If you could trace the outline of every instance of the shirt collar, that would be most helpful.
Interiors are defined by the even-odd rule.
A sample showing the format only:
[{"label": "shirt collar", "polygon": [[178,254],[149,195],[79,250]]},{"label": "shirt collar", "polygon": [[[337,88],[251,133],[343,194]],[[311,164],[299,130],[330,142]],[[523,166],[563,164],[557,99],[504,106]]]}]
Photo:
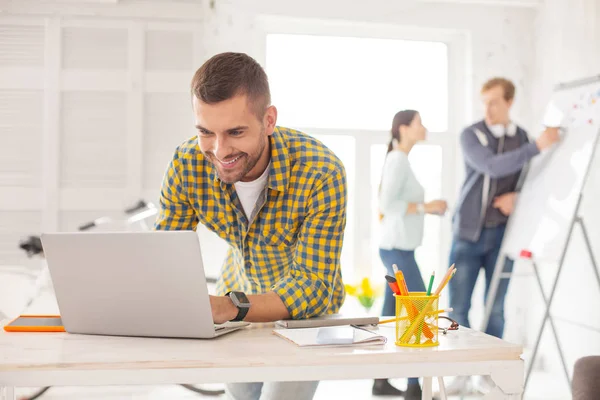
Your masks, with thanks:
[{"label": "shirt collar", "polygon": [[278,127],[275,127],[273,134],[269,137],[271,150],[271,169],[269,174],[269,178],[267,183],[267,187],[282,192],[288,188],[291,167],[290,166],[289,151],[284,141],[283,135]]},{"label": "shirt collar", "polygon": [[512,137],[516,135],[517,131],[517,126],[512,121],[505,127],[503,124],[489,125],[485,122],[484,122],[489,131],[491,132],[494,137],[499,138],[505,136]]}]

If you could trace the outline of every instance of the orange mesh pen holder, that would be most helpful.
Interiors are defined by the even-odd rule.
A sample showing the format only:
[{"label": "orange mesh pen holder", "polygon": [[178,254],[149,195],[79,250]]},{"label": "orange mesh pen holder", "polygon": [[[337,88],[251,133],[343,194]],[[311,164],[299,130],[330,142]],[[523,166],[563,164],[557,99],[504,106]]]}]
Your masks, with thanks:
[{"label": "orange mesh pen holder", "polygon": [[425,292],[410,292],[408,296],[395,295],[396,303],[396,345],[406,347],[433,347],[439,345],[438,336],[438,316],[440,312],[438,308],[439,296],[435,295],[427,296]]}]

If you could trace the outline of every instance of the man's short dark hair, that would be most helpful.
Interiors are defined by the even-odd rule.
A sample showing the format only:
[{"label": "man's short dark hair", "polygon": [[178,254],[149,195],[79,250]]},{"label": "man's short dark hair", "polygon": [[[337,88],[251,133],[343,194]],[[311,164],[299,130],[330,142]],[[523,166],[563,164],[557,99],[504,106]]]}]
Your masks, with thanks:
[{"label": "man's short dark hair", "polygon": [[191,87],[192,94],[201,101],[208,104],[213,104],[230,99],[238,95],[246,95],[250,106],[255,115],[261,119],[271,102],[269,85],[267,76],[263,68],[251,57],[246,54],[240,53],[226,52],[214,56],[204,63],[196,72],[192,80]]}]

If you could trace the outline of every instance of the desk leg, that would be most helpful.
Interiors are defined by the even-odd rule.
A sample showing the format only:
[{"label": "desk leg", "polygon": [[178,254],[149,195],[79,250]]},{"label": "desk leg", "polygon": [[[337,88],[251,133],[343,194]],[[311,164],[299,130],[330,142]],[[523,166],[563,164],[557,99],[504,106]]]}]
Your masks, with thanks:
[{"label": "desk leg", "polygon": [[444,381],[444,377],[440,376],[438,377],[439,391],[440,399],[443,400],[447,400],[447,398],[445,386]]},{"label": "desk leg", "polygon": [[14,400],[16,399],[15,394],[15,388],[13,387],[4,387],[0,386],[0,400]]},{"label": "desk leg", "polygon": [[432,395],[432,377],[424,377],[423,379],[422,396],[422,400],[432,400],[433,396]]},{"label": "desk leg", "polygon": [[506,367],[496,369],[491,372],[491,377],[497,386],[484,398],[487,400],[505,399],[510,400],[520,400],[522,397],[524,389],[524,365],[523,361],[516,362],[507,364]]}]

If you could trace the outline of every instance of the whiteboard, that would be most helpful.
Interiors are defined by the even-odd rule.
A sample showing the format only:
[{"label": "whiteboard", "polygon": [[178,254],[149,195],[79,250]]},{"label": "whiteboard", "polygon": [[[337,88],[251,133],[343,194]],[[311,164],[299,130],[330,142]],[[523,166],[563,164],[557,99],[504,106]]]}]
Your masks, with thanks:
[{"label": "whiteboard", "polygon": [[536,259],[558,263],[565,248],[571,224],[576,216],[578,202],[593,155],[600,131],[600,81],[598,77],[578,83],[561,85],[557,88],[549,102],[542,123],[546,126],[561,126],[561,140],[557,145],[533,158],[506,230],[501,252],[514,260],[524,248],[531,251]]}]

